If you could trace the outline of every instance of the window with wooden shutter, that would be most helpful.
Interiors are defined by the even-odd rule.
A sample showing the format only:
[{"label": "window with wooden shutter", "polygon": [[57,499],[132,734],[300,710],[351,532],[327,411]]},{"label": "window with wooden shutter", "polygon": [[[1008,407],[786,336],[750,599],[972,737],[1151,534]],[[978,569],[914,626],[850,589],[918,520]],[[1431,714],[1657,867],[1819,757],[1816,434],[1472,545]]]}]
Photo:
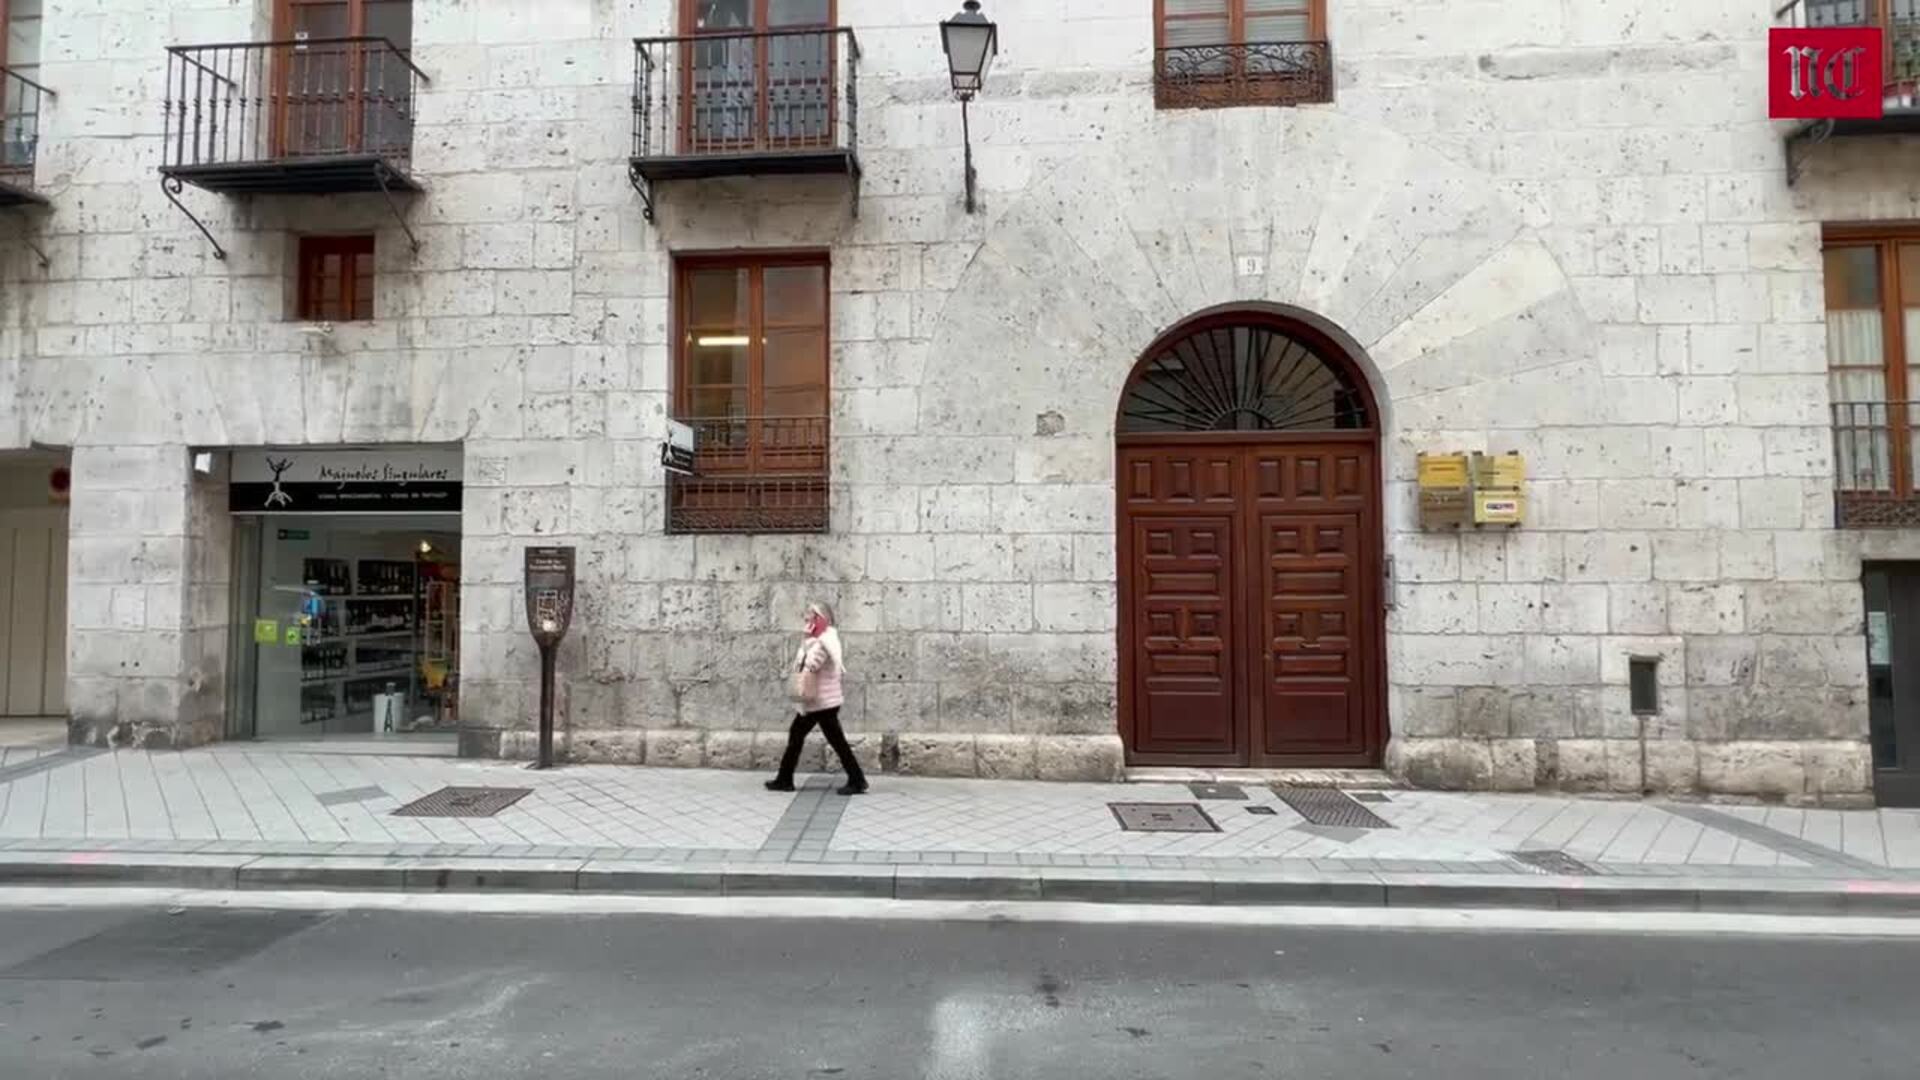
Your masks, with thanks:
[{"label": "window with wooden shutter", "polygon": [[1305,104],[1331,101],[1330,47],[1327,41],[1324,0],[1156,0],[1156,103],[1162,108]]}]

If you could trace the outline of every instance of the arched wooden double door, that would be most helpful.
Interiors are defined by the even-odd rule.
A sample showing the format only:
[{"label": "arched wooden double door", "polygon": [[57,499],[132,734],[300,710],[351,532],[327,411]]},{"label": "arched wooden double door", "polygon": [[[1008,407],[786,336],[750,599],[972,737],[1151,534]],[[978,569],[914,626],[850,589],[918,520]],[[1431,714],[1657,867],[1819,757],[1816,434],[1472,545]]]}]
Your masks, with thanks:
[{"label": "arched wooden double door", "polygon": [[1198,316],[1162,337],[1138,364],[1123,395],[1118,424],[1118,469],[1121,726],[1135,764],[1233,766],[1377,766],[1386,740],[1378,414],[1362,376],[1335,342],[1310,326],[1261,311],[1229,311]]}]

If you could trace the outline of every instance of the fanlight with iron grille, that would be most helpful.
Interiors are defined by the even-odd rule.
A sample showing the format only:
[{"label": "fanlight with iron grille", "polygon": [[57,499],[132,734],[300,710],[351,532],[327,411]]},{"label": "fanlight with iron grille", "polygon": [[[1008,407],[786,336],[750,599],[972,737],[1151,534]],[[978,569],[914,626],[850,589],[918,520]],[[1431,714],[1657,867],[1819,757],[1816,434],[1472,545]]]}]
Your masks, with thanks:
[{"label": "fanlight with iron grille", "polygon": [[1125,393],[1119,425],[1123,434],[1216,431],[1298,431],[1366,429],[1371,422],[1362,393],[1342,366],[1318,353],[1314,347],[1268,326],[1230,325],[1201,330],[1179,340],[1150,360],[1135,376]]}]

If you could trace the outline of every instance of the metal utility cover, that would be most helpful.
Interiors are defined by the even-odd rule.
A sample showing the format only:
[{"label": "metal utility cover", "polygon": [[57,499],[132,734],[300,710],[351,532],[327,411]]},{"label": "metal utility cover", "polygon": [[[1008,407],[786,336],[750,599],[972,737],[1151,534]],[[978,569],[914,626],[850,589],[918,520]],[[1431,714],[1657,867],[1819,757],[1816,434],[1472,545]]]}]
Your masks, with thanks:
[{"label": "metal utility cover", "polygon": [[1311,824],[1347,828],[1370,829],[1388,829],[1394,827],[1341,790],[1329,788],[1316,788],[1276,785],[1272,789],[1274,794]]},{"label": "metal utility cover", "polygon": [[1535,851],[1516,851],[1507,853],[1510,858],[1539,873],[1560,876],[1592,876],[1597,872],[1591,867],[1559,850],[1539,850]]},{"label": "metal utility cover", "polygon": [[1277,812],[1271,805],[1253,805],[1245,808],[1248,814],[1264,816],[1276,816]]},{"label": "metal utility cover", "polygon": [[1187,785],[1194,797],[1203,800],[1246,800],[1248,796],[1242,787],[1237,784],[1194,782]]},{"label": "metal utility cover", "polygon": [[1109,807],[1123,830],[1145,832],[1207,833],[1221,830],[1197,803],[1109,803]]},{"label": "metal utility cover", "polygon": [[393,816],[471,818],[492,817],[531,793],[531,789],[474,787],[447,787],[423,797],[393,811]]}]

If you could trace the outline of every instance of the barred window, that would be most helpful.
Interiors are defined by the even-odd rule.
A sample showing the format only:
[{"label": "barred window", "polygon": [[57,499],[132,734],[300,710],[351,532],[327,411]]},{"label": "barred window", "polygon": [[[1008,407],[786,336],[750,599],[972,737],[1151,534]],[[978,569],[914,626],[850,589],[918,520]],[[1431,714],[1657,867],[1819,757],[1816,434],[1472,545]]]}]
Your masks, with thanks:
[{"label": "barred window", "polygon": [[675,416],[694,429],[695,473],[669,479],[668,527],[675,532],[807,532],[827,529],[828,399],[828,262],[819,254],[784,254],[753,257],[684,257],[677,261],[677,341],[673,395]]},{"label": "barred window", "polygon": [[1156,101],[1162,108],[1300,104],[1331,101],[1331,68],[1326,29],[1325,0],[1156,0]]},{"label": "barred window", "polygon": [[1835,479],[1842,525],[1892,524],[1906,521],[1906,515],[1893,513],[1893,504],[1913,504],[1920,468],[1913,433],[1916,418],[1912,399],[1920,381],[1920,230],[1829,229],[1823,258],[1830,401],[1834,416]]}]

